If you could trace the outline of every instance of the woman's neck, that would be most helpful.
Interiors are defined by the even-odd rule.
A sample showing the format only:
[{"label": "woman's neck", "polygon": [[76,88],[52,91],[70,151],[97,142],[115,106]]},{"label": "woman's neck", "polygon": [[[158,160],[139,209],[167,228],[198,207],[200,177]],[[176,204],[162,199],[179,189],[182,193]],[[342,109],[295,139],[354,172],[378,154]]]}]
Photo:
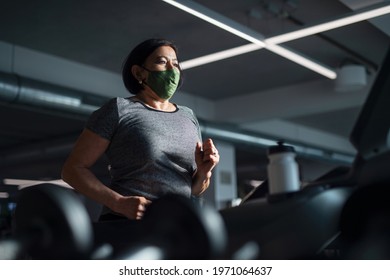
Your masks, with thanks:
[{"label": "woman's neck", "polygon": [[176,110],[176,106],[169,101],[170,100],[166,100],[156,97],[155,97],[144,92],[141,92],[135,96],[135,98],[143,103],[147,106],[154,109],[162,111],[172,112]]}]

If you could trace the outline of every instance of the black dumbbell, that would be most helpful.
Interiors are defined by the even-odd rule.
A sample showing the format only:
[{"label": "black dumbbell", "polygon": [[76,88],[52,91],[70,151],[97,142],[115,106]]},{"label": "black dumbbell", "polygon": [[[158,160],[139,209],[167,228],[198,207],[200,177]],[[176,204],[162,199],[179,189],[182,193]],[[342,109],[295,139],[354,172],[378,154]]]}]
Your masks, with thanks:
[{"label": "black dumbbell", "polygon": [[17,200],[17,204],[13,219],[13,232],[10,238],[0,241],[0,259],[79,259],[88,258],[93,248],[94,240],[93,230],[89,216],[85,208],[73,191],[57,185],[51,184],[39,184],[41,185],[32,186],[21,190]]},{"label": "black dumbbell", "polygon": [[117,257],[119,259],[217,259],[222,257],[225,251],[227,244],[227,236],[222,219],[218,213],[210,207],[195,205],[193,201],[184,197],[178,196],[167,196],[153,202],[147,209],[142,223],[144,235],[136,244],[121,252]]}]

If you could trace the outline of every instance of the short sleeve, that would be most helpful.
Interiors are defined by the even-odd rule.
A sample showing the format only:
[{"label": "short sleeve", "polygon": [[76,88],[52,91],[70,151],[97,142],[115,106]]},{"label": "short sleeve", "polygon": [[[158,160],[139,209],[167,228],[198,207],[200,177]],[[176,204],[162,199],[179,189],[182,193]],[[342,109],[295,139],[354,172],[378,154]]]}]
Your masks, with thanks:
[{"label": "short sleeve", "polygon": [[189,108],[185,106],[182,106],[178,105],[179,109],[183,111],[194,124],[197,128],[198,136],[200,141],[202,141],[202,135],[199,122],[197,118],[192,109]]},{"label": "short sleeve", "polygon": [[115,132],[117,127],[119,118],[118,113],[118,109],[117,100],[118,99],[114,98],[110,100],[100,108],[93,112],[89,118],[87,122],[85,127],[93,132],[106,139],[110,141]]}]

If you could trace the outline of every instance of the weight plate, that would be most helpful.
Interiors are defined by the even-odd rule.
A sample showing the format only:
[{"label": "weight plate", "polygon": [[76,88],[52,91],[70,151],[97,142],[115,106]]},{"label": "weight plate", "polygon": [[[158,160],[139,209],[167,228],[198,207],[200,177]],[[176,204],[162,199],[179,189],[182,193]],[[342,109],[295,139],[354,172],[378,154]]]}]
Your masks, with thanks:
[{"label": "weight plate", "polygon": [[189,199],[179,196],[166,196],[154,202],[148,207],[144,218],[151,238],[150,242],[162,247],[167,259],[213,259],[220,258],[226,249],[227,237],[224,225],[222,219],[218,213],[211,208],[204,206],[201,207],[196,205]]},{"label": "weight plate", "polygon": [[41,184],[30,187],[21,190],[17,203],[14,220],[15,235],[26,240],[30,240],[30,247],[27,253],[34,259],[58,259],[81,258],[86,257],[92,248],[93,244],[93,232],[91,222],[88,213],[73,191],[57,185],[51,184]]}]

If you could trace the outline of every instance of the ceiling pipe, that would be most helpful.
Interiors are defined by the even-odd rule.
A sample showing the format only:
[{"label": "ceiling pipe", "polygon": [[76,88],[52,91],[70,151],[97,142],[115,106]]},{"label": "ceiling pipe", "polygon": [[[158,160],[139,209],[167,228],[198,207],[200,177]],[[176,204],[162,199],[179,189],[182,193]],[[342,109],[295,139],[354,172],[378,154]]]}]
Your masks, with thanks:
[{"label": "ceiling pipe", "polygon": [[43,109],[58,110],[62,112],[71,112],[72,114],[85,115],[90,114],[105,102],[107,98],[95,96],[87,93],[74,90],[38,81],[8,73],[0,72],[0,101],[11,105],[20,105],[37,107]]},{"label": "ceiling pipe", "polygon": [[209,137],[218,139],[232,143],[243,144],[260,148],[265,149],[271,146],[276,145],[278,141],[283,141],[286,145],[293,146],[298,156],[320,160],[335,163],[345,164],[349,165],[353,163],[355,155],[337,152],[309,146],[287,141],[285,139],[265,137],[257,134],[251,134],[250,132],[241,130],[237,128],[222,127],[217,125],[208,124],[207,122],[200,122],[202,133]]},{"label": "ceiling pipe", "polygon": [[[0,102],[6,103],[12,105],[20,105],[29,106],[36,110],[37,109],[44,110],[49,113],[57,114],[58,110],[73,118],[75,113],[84,118],[86,118],[108,100],[108,98],[69,89],[37,81],[12,74],[0,72]],[[281,139],[272,139],[240,130],[235,127],[215,124],[200,120],[201,132],[208,137],[213,137],[222,141],[250,145],[264,149],[274,144]],[[58,141],[51,142],[39,143],[31,147],[9,150],[0,154],[0,166],[4,166],[8,164],[16,164],[24,159],[28,160],[29,162],[52,156],[52,152],[62,156],[66,153],[69,153],[73,143],[62,143],[58,149]],[[351,164],[355,155],[344,154],[331,151],[326,151],[319,148],[311,147],[299,144],[288,144],[294,146],[298,154],[304,157],[309,157],[321,160],[347,164]]]}]

